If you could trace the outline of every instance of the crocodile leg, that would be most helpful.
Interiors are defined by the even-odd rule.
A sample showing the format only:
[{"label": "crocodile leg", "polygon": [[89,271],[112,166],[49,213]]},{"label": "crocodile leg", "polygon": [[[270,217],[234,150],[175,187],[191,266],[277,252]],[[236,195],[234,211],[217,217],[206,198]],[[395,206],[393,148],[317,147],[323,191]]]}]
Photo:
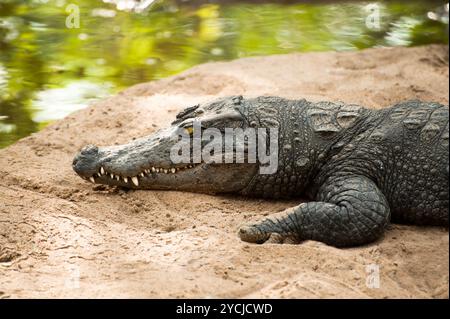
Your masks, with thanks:
[{"label": "crocodile leg", "polygon": [[259,222],[244,226],[238,231],[242,240],[247,242],[260,243],[268,241],[281,243],[293,238],[299,240],[313,240],[320,241],[333,246],[340,247],[360,245],[374,241],[381,236],[390,219],[390,210],[386,199],[374,182],[365,177],[352,175],[345,177],[340,176],[329,178],[319,190],[315,202],[304,203],[271,216]]}]

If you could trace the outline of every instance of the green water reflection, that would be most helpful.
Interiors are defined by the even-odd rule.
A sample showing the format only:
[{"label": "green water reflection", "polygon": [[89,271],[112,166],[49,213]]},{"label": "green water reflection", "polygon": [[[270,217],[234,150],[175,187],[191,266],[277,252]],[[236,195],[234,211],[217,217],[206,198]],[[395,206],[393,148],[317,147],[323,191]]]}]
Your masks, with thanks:
[{"label": "green water reflection", "polygon": [[[369,29],[366,24],[368,2],[309,4],[248,3],[236,2],[220,4],[191,5],[189,1],[159,1],[150,10],[138,13],[121,11],[113,4],[96,0],[37,0],[33,1],[0,0],[0,147],[4,147],[77,109],[85,107],[90,101],[107,96],[133,84],[170,76],[200,63],[250,56],[295,52],[338,50],[354,50],[378,46],[410,46],[431,43],[448,43],[448,7],[445,2],[415,1],[376,2],[381,12],[379,29]],[[65,25],[67,4],[77,4],[80,10],[80,28],[69,29]]]}]

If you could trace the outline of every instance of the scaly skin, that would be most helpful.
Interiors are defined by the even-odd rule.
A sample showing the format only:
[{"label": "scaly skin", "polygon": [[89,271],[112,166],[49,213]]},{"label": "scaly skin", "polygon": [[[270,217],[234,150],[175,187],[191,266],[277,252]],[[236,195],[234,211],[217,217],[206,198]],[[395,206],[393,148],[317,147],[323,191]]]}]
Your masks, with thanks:
[{"label": "scaly skin", "polygon": [[[201,120],[204,128],[214,127],[222,130],[226,127],[277,127],[279,132],[278,171],[270,175],[258,174],[258,164],[198,164],[192,168],[183,168],[170,162],[167,151],[173,144],[173,130],[169,129],[123,146],[98,148],[88,145],[74,160],[74,170],[84,178],[93,178],[95,182],[132,188],[167,189],[213,193],[231,193],[268,198],[306,197],[311,200],[255,223],[243,226],[238,232],[242,240],[254,243],[317,240],[338,247],[359,245],[371,242],[380,237],[390,221],[423,225],[448,225],[449,176],[449,114],[447,106],[419,101],[408,101],[383,110],[369,110],[357,105],[326,102],[311,103],[305,100],[288,100],[276,97],[260,97],[253,99],[238,97],[228,97],[200,106],[191,107],[180,113],[171,128],[188,127],[194,118]],[[152,166],[169,170],[168,174],[152,172]],[[136,176],[138,186],[131,183],[131,177]]]}]

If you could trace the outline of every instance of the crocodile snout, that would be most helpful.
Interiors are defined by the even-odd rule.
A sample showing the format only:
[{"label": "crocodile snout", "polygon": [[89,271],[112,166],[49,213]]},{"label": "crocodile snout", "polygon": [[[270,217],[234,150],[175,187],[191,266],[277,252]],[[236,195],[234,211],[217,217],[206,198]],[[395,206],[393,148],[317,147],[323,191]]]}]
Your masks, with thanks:
[{"label": "crocodile snout", "polygon": [[93,173],[97,171],[98,151],[98,147],[94,145],[87,145],[74,157],[73,161],[72,166],[75,172],[81,176],[88,177],[92,175]]}]

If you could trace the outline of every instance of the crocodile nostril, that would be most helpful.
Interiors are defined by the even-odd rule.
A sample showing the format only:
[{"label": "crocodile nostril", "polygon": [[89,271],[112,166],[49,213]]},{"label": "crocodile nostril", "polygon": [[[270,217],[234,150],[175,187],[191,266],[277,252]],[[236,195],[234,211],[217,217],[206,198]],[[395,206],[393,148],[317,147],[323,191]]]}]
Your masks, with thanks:
[{"label": "crocodile nostril", "polygon": [[84,155],[94,155],[98,153],[98,147],[94,145],[87,145],[81,150],[81,154]]}]

